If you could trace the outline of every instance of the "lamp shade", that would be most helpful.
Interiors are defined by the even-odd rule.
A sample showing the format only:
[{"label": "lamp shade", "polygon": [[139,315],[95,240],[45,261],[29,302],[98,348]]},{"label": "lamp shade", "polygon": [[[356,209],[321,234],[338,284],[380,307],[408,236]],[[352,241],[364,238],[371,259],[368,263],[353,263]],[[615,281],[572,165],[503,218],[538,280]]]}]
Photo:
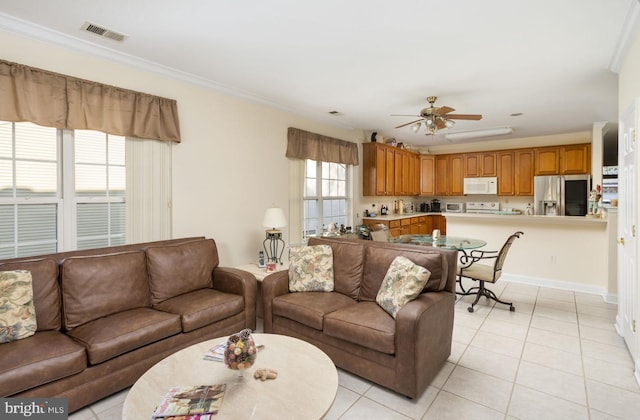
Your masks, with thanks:
[{"label": "lamp shade", "polygon": [[281,208],[272,207],[267,209],[264,216],[263,223],[264,228],[271,228],[275,229],[287,226],[287,223],[284,212]]}]

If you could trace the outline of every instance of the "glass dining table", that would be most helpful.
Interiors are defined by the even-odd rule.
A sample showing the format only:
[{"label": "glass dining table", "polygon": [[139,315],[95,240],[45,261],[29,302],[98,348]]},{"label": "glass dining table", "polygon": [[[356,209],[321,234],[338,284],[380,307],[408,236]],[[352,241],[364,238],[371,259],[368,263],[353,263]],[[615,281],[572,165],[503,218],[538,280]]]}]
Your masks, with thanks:
[{"label": "glass dining table", "polygon": [[447,249],[455,249],[453,250],[463,251],[480,248],[488,244],[484,240],[466,237],[441,235],[435,242],[432,235],[424,234],[411,234],[409,235],[402,235],[398,237],[390,238],[389,242],[430,246]]}]

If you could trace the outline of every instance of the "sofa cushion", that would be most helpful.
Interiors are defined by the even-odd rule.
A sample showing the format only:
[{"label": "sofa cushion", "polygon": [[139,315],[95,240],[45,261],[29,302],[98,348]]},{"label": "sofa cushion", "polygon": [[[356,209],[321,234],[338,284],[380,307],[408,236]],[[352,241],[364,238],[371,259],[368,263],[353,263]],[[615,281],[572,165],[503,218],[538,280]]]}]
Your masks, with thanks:
[{"label": "sofa cushion", "polygon": [[334,311],[325,316],[324,325],[324,333],[329,336],[362,346],[373,350],[388,354],[395,354],[395,320],[374,302],[360,302]]},{"label": "sofa cushion", "polygon": [[90,365],[94,365],[122,354],[181,332],[180,317],[177,315],[155,310],[150,308],[136,308],[109,315],[84,324],[67,333],[86,347]]},{"label": "sofa cushion", "polygon": [[64,326],[69,330],[94,320],[123,311],[131,309],[150,306],[150,301],[144,251],[139,251],[93,256],[71,257],[63,260],[61,267],[61,278]]},{"label": "sofa cushion", "polygon": [[155,309],[175,314],[180,315],[183,332],[188,332],[230,317],[244,311],[244,300],[242,296],[222,292],[212,289],[201,289],[195,291],[174,297],[166,300],[154,306]]},{"label": "sofa cushion", "polygon": [[[388,269],[395,258],[399,256],[404,256],[416,264],[424,267],[428,267],[431,275],[423,291],[443,291],[446,284],[446,277],[442,276],[442,268],[445,261],[443,255],[437,252],[430,252],[427,247],[408,245],[381,244],[385,246],[370,246],[366,248],[364,273],[362,285],[360,289],[359,300],[364,301],[375,301],[385,275]],[[412,247],[418,248],[415,251],[411,250]]]},{"label": "sofa cushion", "polygon": [[29,271],[19,270],[13,271],[0,271],[0,343],[6,343],[26,338],[32,336],[35,332],[37,326],[35,308],[33,302],[33,294],[31,274]]},{"label": "sofa cushion", "polygon": [[273,315],[290,319],[301,323],[309,327],[322,331],[325,315],[341,308],[356,304],[356,301],[346,296],[336,292],[310,292],[306,293],[290,293],[279,296],[273,299],[272,306]]},{"label": "sofa cushion", "polygon": [[[333,267],[334,279],[334,291],[341,293],[348,296],[353,299],[357,299],[363,275],[364,259],[364,246],[361,241],[352,241],[354,242],[332,240],[331,238],[319,238],[313,237],[308,240],[308,245],[329,244],[332,248],[334,263]],[[348,260],[348,264],[343,262]]]},{"label": "sofa cushion", "polygon": [[419,296],[426,284],[430,275],[430,271],[426,268],[415,264],[406,257],[400,256],[394,259],[387,272],[376,298],[376,302],[388,313],[395,319],[398,311],[405,305]]},{"label": "sofa cushion", "polygon": [[60,291],[58,283],[58,265],[56,260],[52,259],[35,259],[17,262],[0,264],[0,271],[25,270],[31,273],[33,288],[33,300],[35,308],[37,323],[37,331],[59,330],[61,326],[61,310]]},{"label": "sofa cushion", "polygon": [[199,289],[212,287],[212,273],[214,268],[218,266],[218,255],[215,243],[212,239],[194,241],[176,245],[153,247],[147,248],[147,264],[153,305],[159,303],[170,298],[184,294]]},{"label": "sofa cushion", "polygon": [[87,366],[85,348],[59,331],[43,331],[25,339],[0,345],[0,391],[0,396],[9,396],[83,371]]},{"label": "sofa cushion", "polygon": [[289,257],[290,263],[288,272],[289,276],[289,292],[330,292],[334,290],[333,259],[332,248],[328,245],[316,245],[291,248]]}]

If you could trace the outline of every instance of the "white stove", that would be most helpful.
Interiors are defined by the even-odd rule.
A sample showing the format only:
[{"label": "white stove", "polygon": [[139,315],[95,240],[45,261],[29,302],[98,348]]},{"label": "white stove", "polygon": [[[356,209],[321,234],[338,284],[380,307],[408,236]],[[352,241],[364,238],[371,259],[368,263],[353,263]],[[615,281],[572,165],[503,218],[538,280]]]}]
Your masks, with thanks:
[{"label": "white stove", "polygon": [[499,212],[499,202],[466,202],[466,213],[488,214],[495,213]]}]

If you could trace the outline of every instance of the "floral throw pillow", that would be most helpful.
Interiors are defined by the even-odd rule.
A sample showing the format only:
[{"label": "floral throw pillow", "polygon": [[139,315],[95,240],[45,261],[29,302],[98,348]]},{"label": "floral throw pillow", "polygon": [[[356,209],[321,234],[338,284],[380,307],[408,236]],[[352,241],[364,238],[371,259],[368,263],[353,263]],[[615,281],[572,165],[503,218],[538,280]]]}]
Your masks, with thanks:
[{"label": "floral throw pillow", "polygon": [[33,302],[32,278],[30,271],[0,271],[0,343],[4,343],[14,341],[31,336],[35,333],[37,326],[36,321],[35,308]]},{"label": "floral throw pillow", "polygon": [[289,258],[290,262],[289,271],[289,288],[290,292],[302,292],[317,291],[330,292],[334,290],[333,256],[331,246],[327,245],[316,245],[314,246],[307,246],[291,249]]},{"label": "floral throw pillow", "polygon": [[409,302],[417,298],[425,286],[430,277],[431,272],[426,268],[416,264],[407,258],[402,256],[397,256],[392,262],[384,278],[376,298],[376,302],[388,313],[395,319],[398,312],[401,308]]}]

